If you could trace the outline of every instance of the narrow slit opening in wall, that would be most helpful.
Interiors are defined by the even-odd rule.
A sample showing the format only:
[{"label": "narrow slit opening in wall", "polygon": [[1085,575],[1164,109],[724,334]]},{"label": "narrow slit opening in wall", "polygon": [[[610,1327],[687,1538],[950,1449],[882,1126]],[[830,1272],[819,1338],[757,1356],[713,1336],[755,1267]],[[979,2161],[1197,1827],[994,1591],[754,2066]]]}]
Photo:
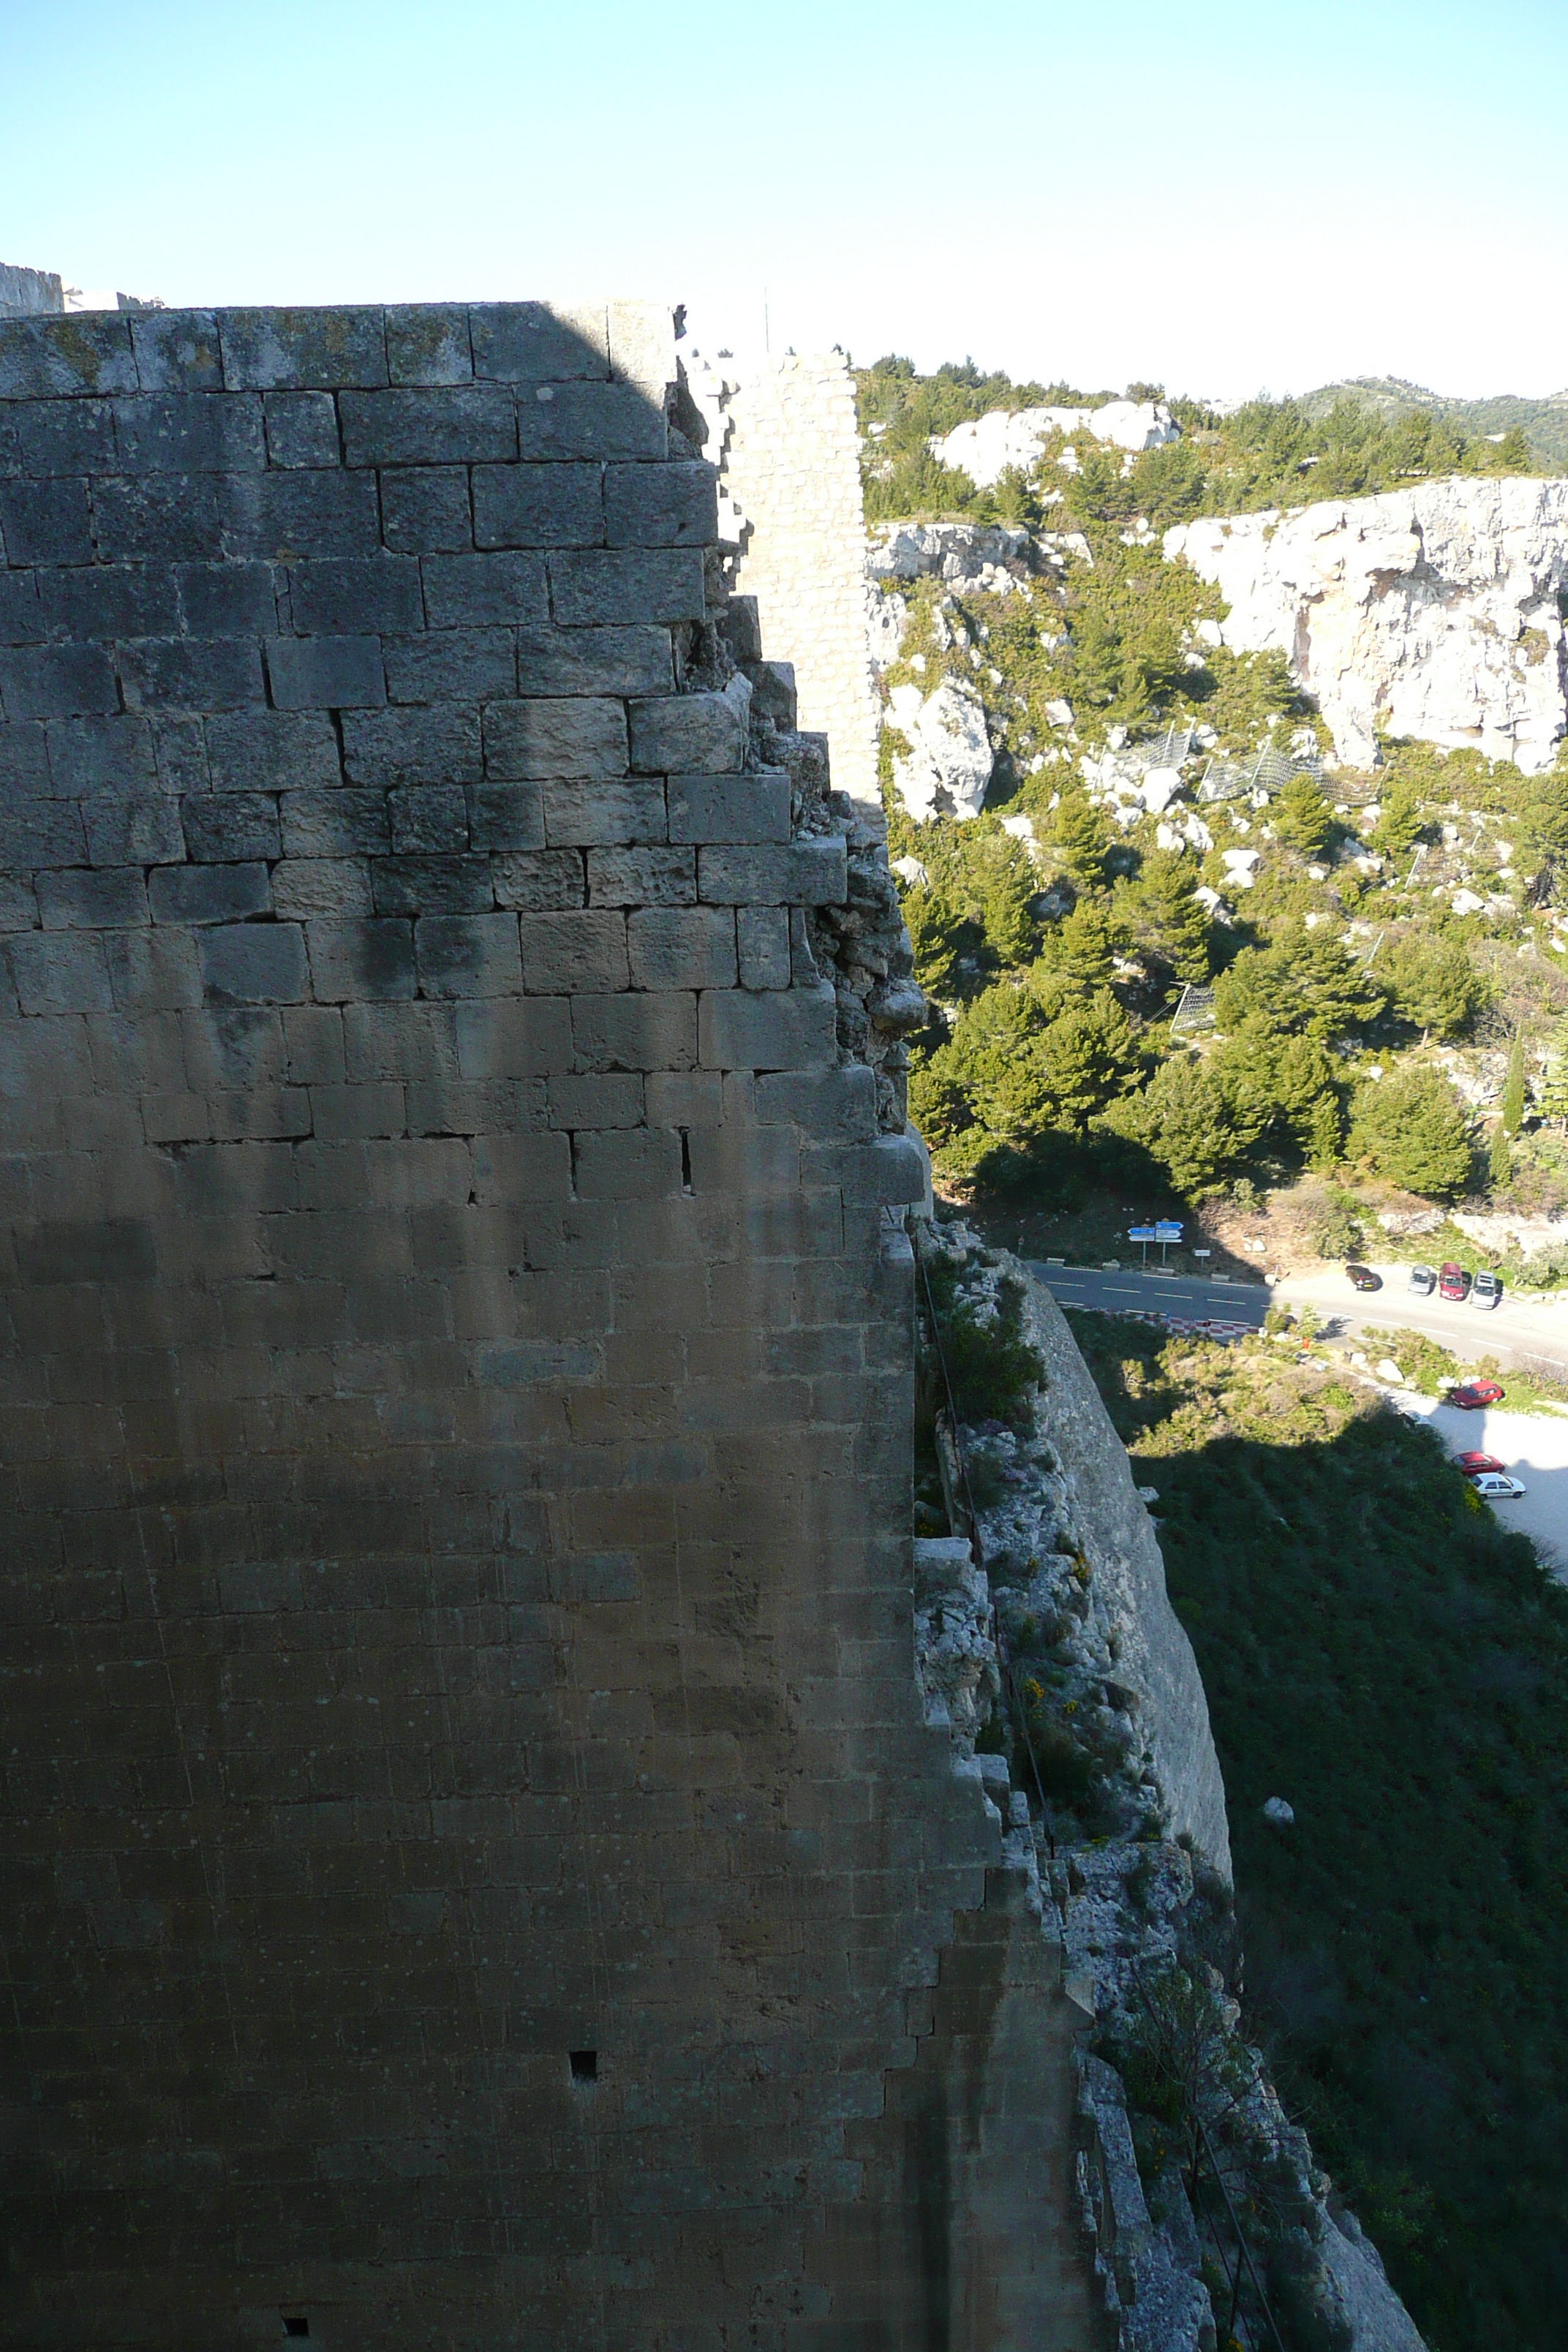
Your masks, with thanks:
[{"label": "narrow slit opening in wall", "polygon": [[684,1127],[679,1129],[681,1169],[681,1189],[684,1195],[690,1196],[693,1192],[689,1134],[689,1129]]},{"label": "narrow slit opening in wall", "polygon": [[572,2079],[575,2083],[594,2083],[597,2077],[597,2053],[595,2050],[574,2050],[569,2053],[569,2062]]},{"label": "narrow slit opening in wall", "polygon": [[284,2314],[282,2317],[282,2334],[289,2338],[309,2338],[310,2335],[310,2320],[307,2315]]}]

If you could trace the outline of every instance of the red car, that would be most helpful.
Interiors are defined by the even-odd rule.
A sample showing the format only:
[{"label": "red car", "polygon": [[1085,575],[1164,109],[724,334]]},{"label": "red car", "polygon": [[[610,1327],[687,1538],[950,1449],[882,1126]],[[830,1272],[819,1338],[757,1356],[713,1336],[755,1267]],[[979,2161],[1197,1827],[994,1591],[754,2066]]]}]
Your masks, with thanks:
[{"label": "red car", "polygon": [[1447,1402],[1464,1410],[1478,1410],[1499,1403],[1503,1400],[1504,1391],[1497,1383],[1488,1381],[1478,1381],[1453,1388],[1447,1392]]},{"label": "red car", "polygon": [[1452,1262],[1445,1262],[1440,1268],[1437,1288],[1441,1298],[1451,1301],[1461,1301],[1466,1297],[1468,1286],[1468,1276],[1462,1267]]},{"label": "red car", "polygon": [[1505,1465],[1497,1458],[1487,1453],[1477,1451],[1463,1451],[1455,1457],[1458,1465],[1467,1475],[1504,1473]]}]

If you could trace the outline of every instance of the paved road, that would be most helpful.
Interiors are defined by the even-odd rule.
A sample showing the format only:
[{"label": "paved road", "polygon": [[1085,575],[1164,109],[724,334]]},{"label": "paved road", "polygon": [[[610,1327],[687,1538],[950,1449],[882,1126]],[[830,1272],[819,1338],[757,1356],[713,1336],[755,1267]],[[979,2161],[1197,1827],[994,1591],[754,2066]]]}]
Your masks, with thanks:
[{"label": "paved road", "polygon": [[1114,1273],[1082,1267],[1058,1267],[1031,1259],[1029,1269],[1062,1304],[1110,1313],[1142,1311],[1191,1320],[1215,1318],[1259,1328],[1274,1295],[1260,1283],[1219,1283],[1185,1276],[1146,1276],[1131,1269]]},{"label": "paved road", "polygon": [[[1380,1294],[1354,1294],[1338,1267],[1283,1280],[1275,1290],[1259,1284],[1226,1284],[1078,1267],[1058,1267],[1029,1260],[1030,1269],[1062,1304],[1112,1313],[1141,1309],[1184,1320],[1220,1319],[1259,1327],[1269,1306],[1277,1301],[1317,1306],[1324,1318],[1323,1335],[1331,1339],[1358,1336],[1364,1323],[1422,1328],[1468,1360],[1488,1350],[1508,1361],[1514,1348],[1568,1360],[1568,1306],[1503,1306],[1487,1312],[1409,1295],[1404,1265],[1383,1268],[1385,1287]],[[1528,1486],[1525,1497],[1494,1506],[1501,1523],[1532,1536],[1560,1579],[1568,1583],[1568,1414],[1527,1415],[1495,1410],[1468,1412],[1407,1391],[1395,1391],[1401,1408],[1433,1423],[1452,1453],[1471,1449],[1491,1453]]]},{"label": "paved road", "polygon": [[1367,1323],[1387,1329],[1409,1328],[1426,1333],[1468,1362],[1491,1352],[1506,1364],[1517,1354],[1539,1355],[1568,1364],[1568,1301],[1516,1302],[1506,1293],[1497,1309],[1486,1310],[1410,1293],[1406,1265],[1388,1265],[1373,1268],[1383,1276],[1384,1289],[1373,1294],[1354,1293],[1339,1265],[1283,1277],[1275,1294],[1281,1302],[1295,1306],[1310,1303],[1325,1319],[1322,1335],[1331,1338],[1359,1336]]},{"label": "paved road", "polygon": [[1398,1404],[1414,1416],[1426,1420],[1438,1431],[1452,1454],[1470,1449],[1490,1453],[1527,1486],[1526,1496],[1512,1501],[1500,1501],[1492,1506],[1501,1525],[1531,1535],[1559,1580],[1568,1581],[1568,1416],[1521,1414],[1495,1410],[1468,1412],[1408,1392],[1397,1392]]}]

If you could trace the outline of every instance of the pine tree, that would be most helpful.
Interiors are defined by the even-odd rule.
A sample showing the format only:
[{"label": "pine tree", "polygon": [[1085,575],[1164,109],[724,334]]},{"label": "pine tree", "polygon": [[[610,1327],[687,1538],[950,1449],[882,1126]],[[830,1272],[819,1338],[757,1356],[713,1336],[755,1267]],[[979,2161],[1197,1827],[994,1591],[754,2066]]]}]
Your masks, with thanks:
[{"label": "pine tree", "polygon": [[1079,785],[1063,792],[1051,821],[1051,836],[1074,880],[1093,890],[1104,883],[1108,860],[1112,843],[1108,820]]},{"label": "pine tree", "polygon": [[1525,1106],[1524,1052],[1522,1035],[1516,1031],[1511,1044],[1503,1096],[1501,1116],[1501,1131],[1510,1139],[1518,1133],[1522,1124]]},{"label": "pine tree", "polygon": [[1433,1199],[1449,1199],[1465,1191],[1471,1174],[1471,1143],[1468,1121],[1463,1107],[1447,1080],[1436,1070],[1417,1066],[1402,1070],[1366,1087],[1358,1102],[1350,1139],[1351,1155],[1405,1189]]},{"label": "pine tree", "polygon": [[1391,989],[1395,1013],[1413,1026],[1444,1040],[1460,1035],[1485,998],[1487,991],[1462,942],[1410,932],[1393,942],[1379,961],[1379,970]]},{"label": "pine tree", "polygon": [[1333,815],[1320,787],[1309,774],[1296,775],[1286,784],[1269,809],[1269,820],[1279,838],[1304,856],[1314,858],[1321,855],[1333,826]]},{"label": "pine tree", "polygon": [[1541,1102],[1542,1117],[1549,1121],[1568,1122],[1568,1022],[1563,1022],[1555,1033],[1548,1055]]}]

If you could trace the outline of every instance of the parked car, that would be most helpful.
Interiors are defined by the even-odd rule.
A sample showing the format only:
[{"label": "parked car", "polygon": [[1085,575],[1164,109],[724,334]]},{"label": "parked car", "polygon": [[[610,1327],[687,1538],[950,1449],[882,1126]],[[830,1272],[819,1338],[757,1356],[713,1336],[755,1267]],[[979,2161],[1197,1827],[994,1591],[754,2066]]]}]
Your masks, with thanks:
[{"label": "parked car", "polygon": [[1378,1291],[1382,1286],[1381,1277],[1373,1270],[1363,1265],[1350,1263],[1345,1265],[1345,1272],[1353,1287],[1359,1292]]},{"label": "parked car", "polygon": [[1505,1465],[1495,1456],[1481,1451],[1463,1451],[1455,1457],[1458,1465],[1467,1475],[1487,1473],[1502,1474],[1505,1470]]},{"label": "parked car", "polygon": [[1505,1392],[1497,1383],[1483,1380],[1459,1385],[1447,1391],[1446,1402],[1463,1410],[1479,1410],[1501,1402]]},{"label": "parked car", "polygon": [[1408,1286],[1411,1292],[1424,1297],[1432,1295],[1436,1287],[1436,1278],[1432,1269],[1423,1265],[1415,1265],[1409,1269]]},{"label": "parked car", "polygon": [[1439,1295],[1444,1300],[1459,1301],[1466,1297],[1469,1277],[1462,1267],[1452,1262],[1445,1262],[1439,1271],[1437,1286]]},{"label": "parked car", "polygon": [[1499,1277],[1494,1273],[1482,1269],[1476,1274],[1471,1289],[1470,1303],[1477,1307],[1491,1309],[1499,1306],[1502,1294],[1502,1286]]},{"label": "parked car", "polygon": [[1513,1499],[1524,1495],[1527,1489],[1521,1481],[1507,1474],[1485,1473],[1473,1477],[1472,1484],[1477,1493],[1489,1500]]}]

